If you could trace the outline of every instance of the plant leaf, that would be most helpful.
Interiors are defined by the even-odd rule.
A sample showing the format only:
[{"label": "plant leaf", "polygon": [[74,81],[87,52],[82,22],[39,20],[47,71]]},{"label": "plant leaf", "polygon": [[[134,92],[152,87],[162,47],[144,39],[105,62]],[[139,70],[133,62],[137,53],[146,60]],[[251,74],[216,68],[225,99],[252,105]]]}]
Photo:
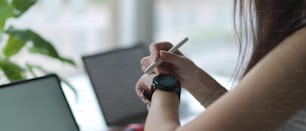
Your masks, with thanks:
[{"label": "plant leaf", "polygon": [[38,1],[36,0],[13,0],[12,4],[15,9],[14,11],[15,17],[19,17],[20,16],[24,13],[32,6]]},{"label": "plant leaf", "polygon": [[19,80],[24,79],[25,79],[24,72],[23,74],[23,69],[18,65],[9,61],[10,60],[4,59],[0,59],[0,67],[4,73],[7,78],[11,81]]},{"label": "plant leaf", "polygon": [[26,69],[30,72],[33,77],[37,77],[36,73],[34,72],[33,67],[31,64],[26,63]]},{"label": "plant leaf", "polygon": [[6,1],[8,0],[0,0],[0,31],[2,31],[3,30],[5,26],[6,20],[14,15],[14,10],[12,6]]},{"label": "plant leaf", "polygon": [[63,78],[61,77],[58,78],[65,84],[65,85],[71,89],[71,90],[75,95],[76,100],[78,100],[79,97],[77,96],[79,96],[78,93],[78,92],[73,85]]},{"label": "plant leaf", "polygon": [[10,36],[6,44],[2,50],[3,50],[3,53],[5,57],[9,58],[14,55],[18,53],[24,46],[25,45],[25,41],[19,39],[19,38],[12,36]]},{"label": "plant leaf", "polygon": [[59,59],[64,62],[67,63],[71,64],[72,65],[76,66],[75,62],[71,59],[69,58],[60,57]]},{"label": "plant leaf", "polygon": [[71,59],[60,56],[56,50],[51,44],[52,43],[50,43],[42,38],[36,34],[31,34],[33,39],[32,38],[33,46],[28,50],[32,53],[42,54],[43,55],[57,59],[63,62],[68,63],[72,65],[75,65],[74,61]]},{"label": "plant leaf", "polygon": [[33,46],[31,47],[29,51],[32,53],[35,53],[47,56],[61,61],[72,65],[76,65],[74,61],[71,59],[60,56],[57,51],[51,43],[44,39],[36,33],[28,29],[24,30],[20,30],[16,29],[13,27],[9,27],[9,29],[5,32],[12,36],[16,37],[27,42],[29,41],[33,43]]}]

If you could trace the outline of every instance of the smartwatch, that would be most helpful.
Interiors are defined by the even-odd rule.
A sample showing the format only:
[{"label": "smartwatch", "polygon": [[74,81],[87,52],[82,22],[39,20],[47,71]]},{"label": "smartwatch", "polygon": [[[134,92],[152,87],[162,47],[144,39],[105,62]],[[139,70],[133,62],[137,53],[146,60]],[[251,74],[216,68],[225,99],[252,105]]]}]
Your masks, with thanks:
[{"label": "smartwatch", "polygon": [[174,76],[167,74],[160,74],[153,78],[153,79],[151,87],[151,93],[145,92],[143,94],[147,99],[151,101],[152,95],[156,89],[159,89],[163,91],[172,92],[176,92],[180,98],[181,91],[181,87],[180,83]]}]

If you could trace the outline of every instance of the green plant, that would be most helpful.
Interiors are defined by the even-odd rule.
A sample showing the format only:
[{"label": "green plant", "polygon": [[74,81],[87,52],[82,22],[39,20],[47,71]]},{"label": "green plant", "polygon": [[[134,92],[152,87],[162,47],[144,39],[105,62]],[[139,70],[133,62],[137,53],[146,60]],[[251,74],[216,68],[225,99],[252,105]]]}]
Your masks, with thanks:
[{"label": "green plant", "polygon": [[[71,59],[61,56],[50,42],[41,37],[40,35],[29,29],[17,29],[12,25],[8,25],[7,21],[10,19],[15,19],[21,16],[31,7],[38,1],[36,0],[0,0],[0,43],[4,44],[2,49],[2,53],[0,55],[0,68],[6,78],[10,81],[25,79],[29,76],[25,75],[30,73],[33,77],[37,77],[34,70],[38,70],[44,73],[49,73],[44,68],[37,65],[33,65],[29,63],[23,65],[17,64],[19,63],[13,61],[12,57],[18,54],[23,48],[27,48],[29,53],[38,54],[52,58],[71,65],[75,66],[75,62]],[[71,87],[70,84],[67,85]]]}]

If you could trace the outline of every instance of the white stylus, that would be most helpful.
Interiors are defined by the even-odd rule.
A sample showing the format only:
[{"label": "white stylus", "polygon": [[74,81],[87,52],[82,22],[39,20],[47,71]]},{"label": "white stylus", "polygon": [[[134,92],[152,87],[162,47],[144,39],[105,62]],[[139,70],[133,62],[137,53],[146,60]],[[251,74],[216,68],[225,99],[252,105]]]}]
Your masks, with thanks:
[{"label": "white stylus", "polygon": [[[185,38],[180,42],[176,45],[169,49],[168,52],[173,53],[177,51],[180,47],[188,41],[188,37]],[[144,74],[148,73],[149,72],[153,70],[151,69],[153,69],[159,65],[164,61],[161,60],[159,60],[151,64],[145,69]]]}]

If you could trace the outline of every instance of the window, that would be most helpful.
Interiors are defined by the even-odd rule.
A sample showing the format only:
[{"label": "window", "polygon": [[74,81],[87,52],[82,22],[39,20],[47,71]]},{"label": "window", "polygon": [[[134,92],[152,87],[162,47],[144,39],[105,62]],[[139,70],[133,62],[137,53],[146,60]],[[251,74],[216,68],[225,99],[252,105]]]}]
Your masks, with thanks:
[{"label": "window", "polygon": [[233,15],[233,5],[232,1],[212,0],[190,0],[186,1],[182,0],[156,0],[155,7],[155,41],[166,40],[174,41],[176,42],[185,37],[189,37],[190,41],[181,48],[184,54],[191,58],[195,63],[206,71],[214,76],[224,77],[228,78],[232,76],[237,56],[237,50],[234,44]]},{"label": "window", "polygon": [[[111,29],[112,26],[111,21],[111,4],[110,0],[43,0],[39,0],[24,16],[13,22],[13,24],[20,28],[29,28],[37,32],[53,44],[58,49],[59,53],[67,57],[72,57],[80,66],[81,64],[80,57],[82,55],[109,49],[113,47],[111,40],[112,36]],[[36,56],[22,55],[17,59],[26,59],[32,63],[46,67],[50,70],[66,76],[78,73],[81,71],[81,65],[77,70],[73,67],[64,65],[59,62]]]}]

